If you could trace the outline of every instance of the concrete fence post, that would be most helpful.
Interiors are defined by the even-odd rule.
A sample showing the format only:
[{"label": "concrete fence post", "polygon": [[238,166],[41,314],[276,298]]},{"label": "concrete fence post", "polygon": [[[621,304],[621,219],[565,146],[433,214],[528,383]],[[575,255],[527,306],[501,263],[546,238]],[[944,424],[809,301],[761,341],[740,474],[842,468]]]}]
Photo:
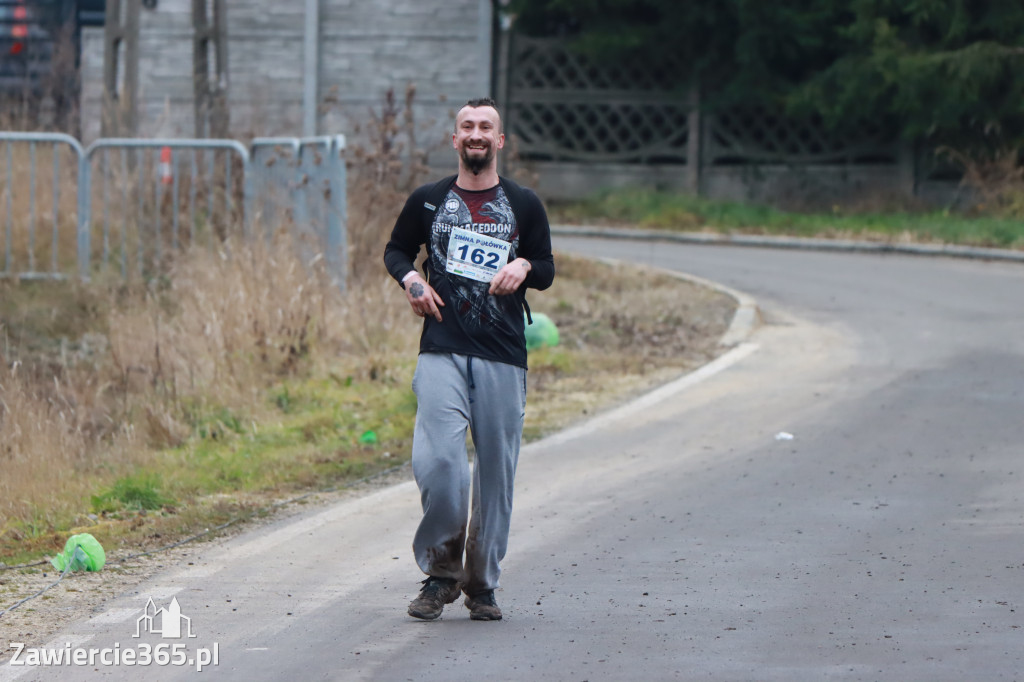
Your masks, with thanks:
[{"label": "concrete fence post", "polygon": [[702,117],[700,109],[700,93],[699,86],[693,85],[689,92],[688,98],[689,110],[687,126],[686,186],[688,191],[695,196],[699,196],[701,191],[700,183],[701,175],[701,147],[703,138],[702,123]]},{"label": "concrete fence post", "polygon": [[[103,85],[101,132],[102,137],[134,136],[137,131],[139,44],[139,20],[140,0],[106,0],[104,36]],[[120,72],[124,78],[119,82],[118,76]]]},{"label": "concrete fence post", "polygon": [[917,194],[918,171],[917,168],[917,148],[913,141],[901,140],[898,147],[897,158],[900,190],[906,196],[913,199]]}]

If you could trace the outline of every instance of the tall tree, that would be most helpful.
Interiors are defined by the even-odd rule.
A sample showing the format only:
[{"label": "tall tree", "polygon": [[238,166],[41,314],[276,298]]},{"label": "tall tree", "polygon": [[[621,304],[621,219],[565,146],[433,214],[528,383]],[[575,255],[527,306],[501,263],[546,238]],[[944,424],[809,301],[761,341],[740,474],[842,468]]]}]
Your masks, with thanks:
[{"label": "tall tree", "polygon": [[848,21],[835,27],[834,35],[841,48],[839,57],[821,66],[792,93],[789,100],[797,109],[817,111],[832,125],[856,117],[890,116],[899,122],[903,135],[909,138],[923,138],[968,149],[1020,146],[1024,139],[1024,81],[1019,75],[1024,67],[1024,6],[1017,0],[856,0],[851,3],[853,13]]}]

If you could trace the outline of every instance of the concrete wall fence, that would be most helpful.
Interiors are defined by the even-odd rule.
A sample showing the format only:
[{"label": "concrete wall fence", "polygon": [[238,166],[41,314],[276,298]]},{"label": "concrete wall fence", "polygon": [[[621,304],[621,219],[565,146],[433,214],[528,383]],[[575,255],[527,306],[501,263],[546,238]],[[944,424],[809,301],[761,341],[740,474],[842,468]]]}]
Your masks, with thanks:
[{"label": "concrete wall fence", "polygon": [[[437,3],[420,0],[251,0],[226,3],[228,102],[231,135],[238,137],[293,135],[300,131],[303,136],[345,133],[353,145],[360,141],[352,134],[355,121],[366,120],[370,107],[380,108],[385,93],[391,88],[401,96],[410,82],[417,87],[416,119],[427,127],[419,137],[441,141],[450,129],[452,104],[491,92],[492,0],[446,0]],[[139,22],[138,136],[142,137],[194,136],[192,0],[158,0],[154,9],[140,9]],[[100,135],[102,115],[104,34],[102,27],[83,31],[83,58],[82,137],[87,143]],[[310,130],[304,118],[304,96],[308,88],[315,92],[316,114]],[[307,20],[310,10],[317,14],[310,41]]]},{"label": "concrete wall fence", "polygon": [[[905,148],[868,126],[861,137],[837,140],[820,128],[756,111],[702,113],[699,92],[680,93],[672,85],[680,64],[593,65],[558,41],[518,35],[507,15],[495,13],[495,0],[246,0],[156,0],[152,8],[138,8],[138,58],[137,113],[132,136],[159,138],[207,136],[195,126],[193,6],[221,3],[227,59],[223,87],[230,121],[220,136],[248,139],[261,136],[346,134],[350,151],[367,144],[371,110],[379,112],[386,92],[393,91],[400,103],[408,85],[416,87],[417,146],[428,151],[428,163],[440,171],[454,164],[448,141],[455,109],[469,98],[492,94],[501,104],[514,149],[543,196],[556,199],[580,197],[606,187],[639,186],[687,191],[715,198],[795,204],[829,204],[885,195],[942,203],[955,196],[956,182],[930,175],[919,151]],[[103,131],[104,28],[84,28],[82,39],[82,137],[88,144]]]}]

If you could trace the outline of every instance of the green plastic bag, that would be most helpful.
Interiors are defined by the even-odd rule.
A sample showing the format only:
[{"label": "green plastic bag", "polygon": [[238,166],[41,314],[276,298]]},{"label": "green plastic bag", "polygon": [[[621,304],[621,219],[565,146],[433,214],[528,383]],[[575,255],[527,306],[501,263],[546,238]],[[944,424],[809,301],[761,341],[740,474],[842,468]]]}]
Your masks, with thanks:
[{"label": "green plastic bag", "polygon": [[90,533],[84,533],[71,536],[68,540],[62,553],[56,555],[51,561],[52,565],[59,571],[63,572],[67,569],[72,572],[84,570],[93,572],[101,570],[105,563],[105,552],[101,544]]},{"label": "green plastic bag", "polygon": [[559,335],[558,328],[548,316],[542,313],[532,313],[533,324],[529,324],[528,320],[525,330],[525,334],[527,350],[529,351],[546,346],[557,346],[559,342]]}]

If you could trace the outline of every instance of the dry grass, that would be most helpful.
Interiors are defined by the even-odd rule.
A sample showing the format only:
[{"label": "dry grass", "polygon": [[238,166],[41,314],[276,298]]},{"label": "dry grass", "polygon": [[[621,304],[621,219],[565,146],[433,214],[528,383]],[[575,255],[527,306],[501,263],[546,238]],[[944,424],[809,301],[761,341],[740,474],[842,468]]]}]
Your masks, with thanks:
[{"label": "dry grass", "polygon": [[0,270],[13,274],[32,271],[49,271],[68,272],[76,263],[77,175],[77,155],[64,144],[42,144],[33,146],[23,143],[0,143],[0,225]]},{"label": "dry grass", "polygon": [[[0,443],[0,460],[4,474],[0,479],[0,530],[9,532],[15,520],[48,522],[51,514],[58,516],[69,511],[67,497],[51,497],[55,491],[80,495],[86,493],[76,483],[77,472],[88,453],[88,439],[78,424],[78,409],[59,379],[54,376],[52,385],[40,385],[32,378],[26,377],[16,368],[4,370],[4,376],[0,377],[0,409],[3,437]],[[49,500],[44,513],[40,513],[42,500]]]},{"label": "dry grass", "polygon": [[[19,522],[21,535],[72,509],[82,511],[82,502],[101,482],[147,464],[159,449],[180,444],[192,433],[192,422],[210,406],[247,411],[265,401],[266,386],[279,377],[306,370],[315,352],[335,352],[344,310],[339,293],[314,269],[306,269],[284,248],[273,249],[260,241],[211,254],[198,248],[176,262],[166,288],[125,291],[120,285],[92,284],[97,310],[79,320],[78,336],[49,345],[31,337],[47,328],[10,310],[4,321],[19,327],[18,337],[31,347],[8,348],[8,354],[17,356],[0,380],[0,430],[3,434],[0,459],[5,474],[0,482],[0,528],[13,532],[12,522]],[[54,283],[7,285],[4,302],[9,305],[26,289],[54,288]],[[67,314],[61,301],[51,301],[53,315]]]},{"label": "dry grass", "polygon": [[[298,260],[284,235],[276,241],[234,245],[212,253],[197,248],[175,264],[165,286],[136,291],[117,284],[93,283],[77,292],[78,320],[61,327],[52,320],[66,309],[53,295],[60,285],[19,285],[37,292],[32,315],[14,310],[6,317],[24,332],[64,334],[89,327],[80,337],[21,352],[0,383],[0,464],[0,546],[53,550],[69,527],[88,525],[89,498],[140,472],[159,472],[186,494],[258,492],[263,485],[271,498],[284,490],[317,488],[336,475],[360,475],[383,452],[354,445],[355,437],[372,425],[381,435],[381,446],[407,457],[411,417],[408,384],[416,353],[419,328],[400,293],[382,270],[341,294],[321,271]],[[605,265],[559,254],[556,285],[530,297],[534,311],[547,313],[560,327],[562,345],[532,353],[526,439],[549,433],[607,404],[679,374],[712,357],[733,310],[728,298],[637,267]],[[91,527],[107,537],[131,538],[139,532],[173,535],[176,524],[195,524],[204,512],[223,515],[223,510],[193,498],[173,514],[179,518],[115,516]],[[207,466],[212,482],[174,472]],[[282,388],[296,406],[286,408],[270,397]],[[259,432],[272,439],[260,455]],[[29,291],[15,291],[4,302],[26,297]],[[242,471],[249,466],[265,469],[259,476]],[[327,405],[329,410],[304,409],[303,405]]]},{"label": "dry grass", "polygon": [[724,295],[641,267],[621,264],[613,265],[560,254],[557,258],[558,275],[550,290],[530,294],[531,309],[551,316],[560,331],[560,346],[531,352],[528,378],[530,394],[525,431],[527,438],[543,436],[590,414],[613,401],[622,400],[671,379],[711,359],[719,352],[717,342],[731,321],[736,302]]},{"label": "dry grass", "polygon": [[[383,248],[409,187],[422,180],[420,168],[401,165],[403,145],[414,144],[412,120],[390,99],[376,147],[351,154],[349,194],[350,276],[345,294],[333,285],[320,260],[293,238],[287,219],[266,220],[257,239],[238,239],[234,226],[224,226],[212,249],[201,243],[184,244],[181,252],[169,251],[160,276],[145,280],[102,272],[87,283],[0,281],[0,470],[0,558],[35,556],[59,548],[70,530],[87,528],[106,544],[158,542],[277,497],[359,477],[407,459],[415,405],[408,387],[418,346],[419,324],[381,263]],[[555,287],[529,297],[534,311],[548,313],[562,329],[562,346],[531,355],[531,408],[526,435],[529,439],[583,416],[615,395],[632,392],[708,358],[731,313],[731,302],[660,275],[559,256]]]},{"label": "dry grass", "polygon": [[[8,280],[0,283],[0,330],[3,340],[0,382],[0,544],[45,547],[56,530],[88,522],[89,498],[140,472],[159,470],[171,449],[185,453],[210,432],[211,421],[257,424],[263,419],[281,420],[282,408],[267,396],[277,387],[329,375],[396,385],[415,354],[416,333],[410,333],[407,306],[383,271],[380,256],[407,185],[416,180],[417,168],[401,164],[400,136],[414,130],[409,115],[405,127],[392,125],[402,110],[391,100],[383,110],[384,123],[374,149],[356,151],[352,162],[349,207],[351,269],[347,296],[332,284],[319,258],[304,259],[287,219],[268,220],[255,232],[267,238],[245,240],[212,209],[203,214],[218,229],[215,249],[182,239],[180,252],[167,248],[159,277],[143,280],[100,270],[89,283]],[[140,173],[115,159],[108,167],[107,185],[94,184],[94,206],[106,190],[111,208],[107,224],[127,224],[126,253],[133,258],[143,225],[152,225],[157,216],[169,227],[168,203],[189,197],[187,178],[175,198],[166,192],[164,206],[154,200],[155,181],[148,169]],[[38,234],[30,236],[28,218],[35,209],[39,222],[53,217],[38,208],[52,198],[69,229],[58,234],[58,246],[74,254],[75,192],[61,189],[69,178],[35,176],[35,203],[29,204],[28,177],[13,172],[3,176],[2,202],[11,201],[11,250],[21,255],[32,239],[37,250],[49,244]],[[10,155],[12,168],[23,168],[45,152],[14,144],[0,150]],[[308,424],[296,427],[315,442],[320,428]],[[144,210],[127,222],[120,213],[141,204]],[[363,460],[359,455],[337,456],[337,462]],[[190,455],[177,454],[186,467]],[[62,169],[74,169],[62,156]],[[102,242],[94,237],[94,256]],[[120,247],[111,233],[112,251]]]}]

